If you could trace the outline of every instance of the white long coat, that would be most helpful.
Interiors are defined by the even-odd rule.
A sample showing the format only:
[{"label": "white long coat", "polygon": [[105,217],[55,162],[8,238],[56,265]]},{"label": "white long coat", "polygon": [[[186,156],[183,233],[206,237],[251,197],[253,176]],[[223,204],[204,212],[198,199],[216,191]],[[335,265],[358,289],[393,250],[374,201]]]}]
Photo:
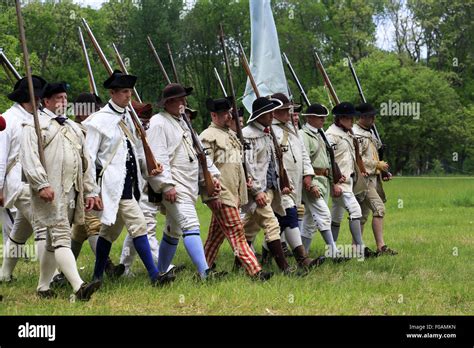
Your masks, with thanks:
[{"label": "white long coat", "polygon": [[[95,113],[89,116],[82,124],[86,127],[87,133],[86,142],[92,161],[91,167],[94,174],[96,174],[97,165],[104,167],[112,156],[115,148],[117,148],[116,152],[103,174],[100,189],[101,197],[103,201],[104,209],[101,215],[101,223],[105,225],[112,225],[116,221],[119,203],[123,192],[126,173],[126,161],[128,153],[126,138],[119,125],[120,120],[123,118],[134,137],[131,145],[135,155],[137,172],[138,177],[140,178],[141,172],[146,173],[146,167],[142,142],[138,137],[130,115],[129,111],[119,107],[110,100],[109,103],[118,111],[123,113],[118,113],[107,105]],[[140,183],[138,187],[143,187]]]},{"label": "white long coat", "polygon": [[[74,224],[84,224],[84,200],[88,197],[98,196],[98,189],[91,171],[90,158],[85,145],[85,140],[82,132],[75,122],[68,119],[62,127],[48,115],[41,113],[39,118],[45,158],[45,166],[41,165],[38,153],[38,142],[36,132],[32,121],[24,124],[21,143],[20,160],[26,177],[30,185],[33,219],[32,225],[38,222],[47,227],[53,226],[67,218],[68,205],[67,194],[71,188],[77,192],[74,206],[75,210],[73,220]],[[39,196],[38,191],[50,185],[55,194],[53,202],[45,203]]]},{"label": "white long coat", "polygon": [[[174,187],[177,192],[177,199],[182,202],[189,201],[195,203],[199,194],[199,186],[204,184],[200,178],[202,178],[202,173],[194,149],[190,131],[183,119],[174,117],[166,111],[162,111],[150,118],[150,125],[147,134],[151,149],[157,161],[163,165],[164,172],[148,180],[155,192],[165,192]],[[220,172],[207,156],[207,164],[210,174],[214,177],[220,177]]]},{"label": "white long coat", "polygon": [[[290,123],[285,124],[274,118],[272,127],[279,144],[282,148],[284,164],[292,186],[294,191],[287,195],[282,195],[282,202],[285,209],[301,205],[303,185],[303,176],[314,176],[314,171],[309,157],[305,147],[303,141],[300,137],[299,133],[295,133],[294,129]],[[284,144],[282,143],[285,132],[287,135],[286,140]]]},{"label": "white long coat", "polygon": [[33,115],[28,113],[20,104],[16,103],[6,111],[3,115],[7,123],[7,127],[4,131],[0,132],[0,190],[3,189],[4,203],[5,208],[12,208],[21,192],[24,184],[22,181],[22,170],[19,158],[22,132],[23,128],[21,124],[33,121]]}]

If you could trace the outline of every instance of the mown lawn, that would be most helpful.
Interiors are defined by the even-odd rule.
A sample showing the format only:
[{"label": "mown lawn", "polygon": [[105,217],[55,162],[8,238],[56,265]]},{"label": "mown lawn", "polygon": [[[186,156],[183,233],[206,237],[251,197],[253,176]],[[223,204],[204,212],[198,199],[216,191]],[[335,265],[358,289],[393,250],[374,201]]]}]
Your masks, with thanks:
[{"label": "mown lawn", "polygon": [[[137,258],[134,266],[135,278],[123,278],[115,282],[107,281],[89,303],[74,303],[69,301],[70,288],[61,290],[56,300],[40,300],[35,295],[39,263],[20,261],[15,273],[18,280],[10,285],[0,284],[0,293],[4,298],[0,305],[0,314],[5,315],[442,315],[474,315],[474,178],[396,178],[385,186],[388,197],[385,238],[388,245],[399,251],[399,256],[370,259],[362,262],[354,260],[341,264],[327,263],[304,278],[287,278],[279,274],[264,284],[251,281],[242,273],[232,273],[224,280],[210,284],[197,283],[193,280],[194,268],[181,243],[174,263],[185,263],[187,268],[172,285],[164,288],[151,288],[144,268]],[[91,278],[94,259],[89,247],[86,243],[77,264],[84,279]],[[225,243],[217,261],[219,269],[232,271],[233,257],[230,247]],[[205,241],[210,216],[209,209],[199,204],[203,235]],[[313,242],[311,255],[321,254],[324,250],[323,240],[318,234]],[[350,235],[347,224],[341,230],[339,243],[350,243]],[[118,262],[123,234],[119,243],[115,243],[112,252],[113,261]],[[364,240],[369,247],[375,246],[370,229],[366,229]],[[159,216],[159,240],[164,218]],[[262,234],[256,243],[259,251]]]}]

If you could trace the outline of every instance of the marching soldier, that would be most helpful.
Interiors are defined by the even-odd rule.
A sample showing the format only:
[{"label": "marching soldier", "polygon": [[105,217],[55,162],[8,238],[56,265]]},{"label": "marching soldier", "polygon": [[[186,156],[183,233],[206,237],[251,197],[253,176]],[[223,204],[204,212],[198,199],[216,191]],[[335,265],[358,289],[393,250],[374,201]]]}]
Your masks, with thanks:
[{"label": "marching soldier", "polygon": [[241,209],[246,213],[243,222],[246,236],[248,243],[252,243],[259,230],[263,228],[267,245],[280,270],[287,275],[295,275],[297,268],[289,266],[283,251],[280,239],[280,227],[275,212],[283,217],[286,213],[282,205],[281,194],[287,194],[291,191],[287,187],[280,192],[277,170],[278,165],[270,129],[273,119],[273,111],[284,105],[279,99],[268,99],[264,97],[259,97],[252,103],[252,112],[246,126],[242,131],[245,139],[250,145],[250,149],[246,151],[246,157],[251,178],[253,183],[250,191],[249,202]]},{"label": "marching soldier", "polygon": [[334,149],[335,160],[339,167],[344,178],[344,182],[334,185],[333,205],[331,213],[332,217],[332,222],[331,227],[334,241],[337,241],[340,228],[340,224],[344,214],[344,210],[347,210],[349,214],[349,227],[353,238],[353,242],[357,249],[356,253],[358,257],[371,257],[376,255],[373,251],[366,247],[362,239],[360,220],[362,216],[360,205],[355,197],[354,190],[357,193],[363,189],[358,190],[355,184],[363,180],[360,176],[368,175],[358,167],[356,151],[356,140],[352,132],[354,116],[358,114],[353,105],[347,102],[343,102],[333,107],[332,112],[335,118],[334,123],[326,130],[327,137]]},{"label": "marching soldier", "polygon": [[[149,195],[149,188],[145,185],[146,189],[143,188],[139,203],[145,217],[147,226],[147,233],[150,246],[154,262],[156,265],[158,262],[159,243],[156,237],[157,216],[159,207],[156,203],[150,202]],[[128,234],[123,243],[119,266],[124,266],[125,270],[125,276],[134,277],[131,267],[136,256],[136,250],[133,244],[133,240]],[[153,113],[152,105],[132,101],[132,106],[136,112],[145,130],[149,129],[149,123]],[[173,265],[170,265],[167,271],[173,269],[174,274],[175,274],[184,269],[184,265],[177,266]]]},{"label": "marching soldier", "polygon": [[311,184],[311,191],[303,191],[303,199],[305,208],[302,231],[302,239],[306,252],[309,252],[310,245],[315,231],[318,228],[327,246],[327,251],[326,255],[334,259],[337,255],[337,248],[331,230],[331,214],[328,205],[329,198],[332,188],[332,177],[331,164],[325,143],[319,132],[324,131],[323,127],[325,120],[329,113],[328,109],[324,106],[320,104],[313,104],[307,108],[306,113],[302,113],[301,116],[305,117],[306,121],[299,133],[303,140],[305,147],[310,159],[315,175]]},{"label": "marching soldier", "polygon": [[303,191],[313,194],[314,188],[312,190],[312,180],[314,173],[311,163],[303,143],[292,122],[291,116],[294,106],[284,94],[280,93],[272,94],[272,98],[280,100],[283,105],[273,111],[274,117],[272,124],[275,135],[283,153],[284,164],[291,182],[293,189],[290,193],[282,196],[282,204],[286,214],[283,216],[275,212],[275,214],[279,222],[281,232],[285,235],[286,240],[299,266],[305,268],[309,268],[318,266],[324,262],[324,257],[320,257],[316,259],[309,258],[301,240],[301,233],[299,228],[297,208],[301,203],[301,197]]},{"label": "marching soldier", "polygon": [[[87,240],[95,256],[96,254],[96,247],[101,225],[100,220],[94,212],[90,211],[85,213],[83,225],[74,224],[72,227],[71,240],[71,249],[77,261],[84,242]],[[85,137],[87,132],[85,126],[81,124],[93,113],[100,109],[102,102],[100,98],[94,94],[90,93],[81,93],[74,101],[74,120],[83,133]],[[107,275],[113,278],[120,277],[125,271],[124,267],[120,265],[115,266],[109,257],[105,270]],[[65,286],[67,281],[63,273],[58,273],[53,278],[51,286],[58,287]]]},{"label": "marching soldier", "polygon": [[[142,142],[138,139],[136,130],[127,107],[130,101],[133,88],[138,77],[124,74],[116,69],[111,76],[104,82],[103,86],[110,91],[111,98],[106,105],[83,122],[87,130],[87,136],[86,141],[91,155],[93,172],[96,173],[104,206],[101,217],[102,224],[97,242],[96,259],[94,270],[94,279],[102,279],[113,242],[118,238],[124,226],[132,237],[134,246],[148,272],[152,285],[158,285],[163,284],[171,280],[169,276],[160,275],[154,262],[147,236],[146,221],[138,202],[140,198],[140,177],[142,172],[146,173],[146,167]],[[159,175],[161,167],[153,170],[152,175]]]},{"label": "marching soldier", "polygon": [[23,171],[30,185],[33,226],[38,225],[47,227],[46,242],[46,249],[40,260],[40,276],[37,292],[40,297],[47,298],[56,297],[55,292],[50,289],[50,282],[57,265],[62,271],[72,287],[77,299],[88,301],[93,293],[100,287],[100,280],[87,283],[82,280],[78,272],[75,258],[70,248],[71,244],[71,223],[80,224],[84,223],[84,211],[89,211],[95,206],[100,205],[100,200],[90,165],[90,158],[86,148],[83,133],[75,123],[64,116],[67,104],[66,86],[61,83],[46,85],[43,97],[44,111],[39,115],[40,127],[44,142],[43,144],[45,163],[41,164],[37,145],[38,141],[35,129],[31,121],[24,124],[20,158]]},{"label": "marching soldier", "polygon": [[212,209],[212,217],[208,237],[204,247],[207,263],[213,265],[222,242],[227,238],[237,258],[252,278],[264,281],[269,279],[274,273],[263,271],[255,255],[247,243],[239,211],[240,206],[247,203],[247,188],[251,186],[251,182],[247,180],[242,164],[242,155],[243,147],[236,135],[230,131],[227,125],[232,118],[231,112],[232,108],[232,97],[213,100],[208,98],[206,105],[211,114],[212,124],[199,136],[209,157],[220,171],[221,192],[218,197],[209,197],[203,193],[203,201]]},{"label": "marching soldier", "polygon": [[371,130],[371,128],[375,122],[376,111],[372,105],[367,103],[362,103],[355,109],[360,112],[360,117],[358,123],[354,125],[354,133],[359,141],[360,151],[364,164],[368,174],[366,178],[368,189],[365,197],[361,197],[360,203],[362,212],[361,225],[362,233],[371,210],[373,215],[372,222],[372,227],[377,247],[376,253],[379,255],[397,255],[396,251],[391,249],[385,244],[383,236],[383,219],[385,215],[385,195],[382,188],[382,178],[381,171],[388,171],[388,163],[379,159],[378,150],[383,145],[375,137]]},{"label": "marching soldier", "polygon": [[[5,249],[0,279],[7,282],[11,280],[13,271],[22,252],[22,248],[33,232],[31,208],[31,198],[29,185],[22,177],[22,168],[19,158],[23,128],[21,124],[33,121],[33,104],[30,100],[27,78],[22,78],[15,84],[14,91],[7,97],[16,103],[3,114],[8,123],[8,127],[0,135],[0,205],[5,207],[9,220],[14,222],[8,236],[4,235]],[[36,250],[40,261],[45,248],[46,232],[44,228],[37,227],[35,231]],[[33,86],[37,109],[40,105],[39,101],[42,96],[46,82],[43,78],[33,75]],[[11,212],[13,208],[17,210],[15,216]]]},{"label": "marching soldier", "polygon": [[[148,194],[142,190],[139,203],[140,207],[144,214],[147,226],[147,234],[154,263],[157,264],[158,256],[158,250],[159,244],[156,238],[156,217],[158,210],[157,206],[148,200]],[[127,235],[122,246],[122,251],[120,259],[120,265],[124,267],[126,276],[132,276],[131,269],[130,269],[136,256],[136,251],[133,245],[133,238],[129,235]],[[153,114],[152,105],[150,104],[145,104],[134,101],[132,101],[132,106],[136,112],[145,130],[149,129],[149,123]]]},{"label": "marching soldier", "polygon": [[[186,104],[186,96],[190,95],[192,88],[185,88],[179,84],[173,82],[164,88],[158,105],[164,109],[158,114],[153,116],[150,122],[150,128],[147,132],[152,150],[156,158],[164,167],[163,173],[149,181],[154,191],[163,195],[162,204],[166,210],[166,223],[159,249],[158,266],[159,272],[166,275],[175,254],[181,235],[187,252],[195,266],[201,279],[208,279],[217,278],[225,274],[210,269],[207,263],[200,234],[200,225],[195,206],[198,198],[201,173],[199,164],[191,136],[192,129],[190,129],[183,118]],[[210,174],[212,175],[215,189],[219,190],[219,170],[207,159],[207,164]]]}]

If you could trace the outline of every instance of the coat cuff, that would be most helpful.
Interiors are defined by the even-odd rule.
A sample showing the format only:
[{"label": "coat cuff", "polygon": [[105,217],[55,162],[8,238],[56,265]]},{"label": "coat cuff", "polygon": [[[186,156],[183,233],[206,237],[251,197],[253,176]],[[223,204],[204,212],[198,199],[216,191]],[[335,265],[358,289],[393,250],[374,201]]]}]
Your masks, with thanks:
[{"label": "coat cuff", "polygon": [[37,186],[36,191],[38,192],[44,188],[51,186],[49,182],[48,182],[41,184]]},{"label": "coat cuff", "polygon": [[165,193],[169,191],[175,187],[176,186],[171,184],[167,184],[163,186],[162,192]]}]

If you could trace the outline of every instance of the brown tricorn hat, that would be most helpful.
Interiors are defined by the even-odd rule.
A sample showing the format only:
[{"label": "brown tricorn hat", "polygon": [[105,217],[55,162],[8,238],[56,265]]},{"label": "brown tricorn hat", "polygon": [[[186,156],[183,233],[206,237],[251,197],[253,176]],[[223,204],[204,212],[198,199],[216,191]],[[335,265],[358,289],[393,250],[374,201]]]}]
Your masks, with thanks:
[{"label": "brown tricorn hat", "polygon": [[166,86],[163,90],[161,95],[161,99],[158,102],[158,107],[163,107],[165,104],[169,99],[182,97],[190,95],[193,89],[192,87],[184,87],[180,84],[176,83],[171,83]]},{"label": "brown tricorn hat", "polygon": [[293,107],[294,111],[296,112],[300,112],[302,108],[302,106],[297,104],[295,104],[289,100],[289,99],[285,94],[281,93],[274,93],[271,97],[275,99],[276,99],[280,100],[283,104],[279,109],[289,109]]}]

